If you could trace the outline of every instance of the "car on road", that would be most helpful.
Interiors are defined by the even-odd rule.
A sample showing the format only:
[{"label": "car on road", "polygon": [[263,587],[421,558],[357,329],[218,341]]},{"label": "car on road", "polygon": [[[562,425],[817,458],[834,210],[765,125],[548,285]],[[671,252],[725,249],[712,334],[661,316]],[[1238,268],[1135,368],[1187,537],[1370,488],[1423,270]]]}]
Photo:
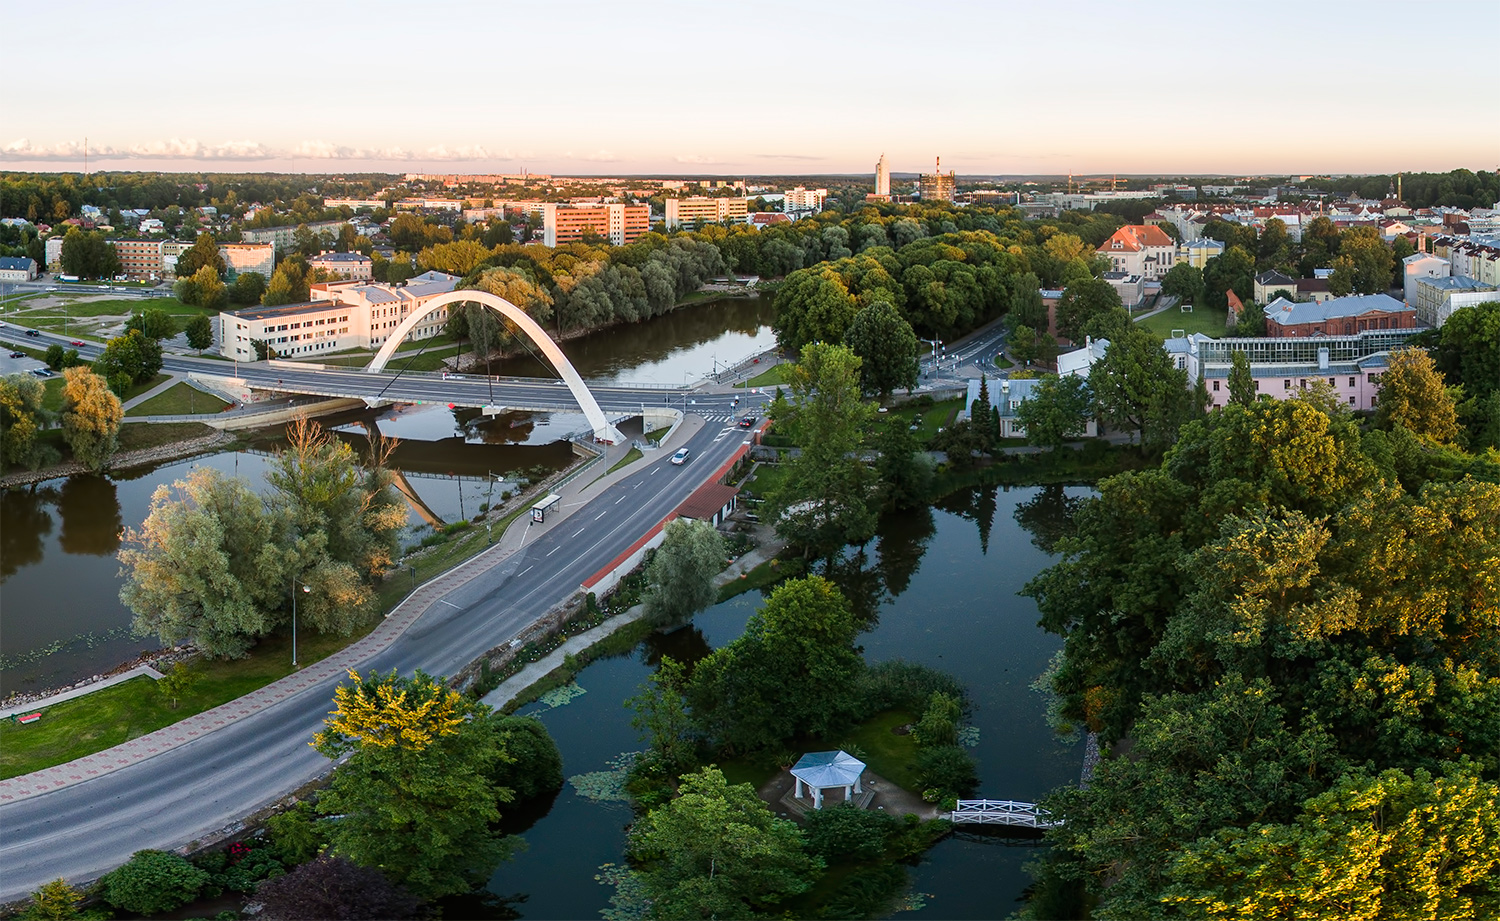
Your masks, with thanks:
[{"label": "car on road", "polygon": [[28,329],[25,334],[29,337],[35,338],[40,336],[39,330],[34,329]]},{"label": "car on road", "polygon": [[44,367],[45,368],[40,368],[32,369],[32,373],[36,376],[42,378],[47,378],[53,376],[53,372],[49,369]]},{"label": "car on road", "polygon": [[739,421],[739,427],[746,428],[752,428],[755,424],[757,420],[757,416],[753,413],[748,413],[741,417]]},{"label": "car on road", "polygon": [[85,345],[84,341],[78,340],[73,340],[69,343],[75,347],[81,347]]},{"label": "car on road", "polygon": [[25,352],[18,351],[11,351],[8,356],[13,359],[19,358],[23,358],[27,357]]},{"label": "car on road", "polygon": [[680,466],[686,463],[690,455],[689,449],[683,448],[677,451],[672,457],[670,462],[674,465]]}]

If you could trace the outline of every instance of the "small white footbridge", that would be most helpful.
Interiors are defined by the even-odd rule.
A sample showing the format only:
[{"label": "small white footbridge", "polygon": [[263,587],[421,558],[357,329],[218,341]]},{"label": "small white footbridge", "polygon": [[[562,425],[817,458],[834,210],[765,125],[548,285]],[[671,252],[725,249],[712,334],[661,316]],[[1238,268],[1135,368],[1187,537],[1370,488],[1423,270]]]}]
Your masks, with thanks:
[{"label": "small white footbridge", "polygon": [[998,800],[957,800],[955,808],[949,815],[949,819],[956,824],[1000,825],[1038,829],[1052,828],[1062,824],[1061,820],[1054,820],[1049,812],[1033,803]]}]

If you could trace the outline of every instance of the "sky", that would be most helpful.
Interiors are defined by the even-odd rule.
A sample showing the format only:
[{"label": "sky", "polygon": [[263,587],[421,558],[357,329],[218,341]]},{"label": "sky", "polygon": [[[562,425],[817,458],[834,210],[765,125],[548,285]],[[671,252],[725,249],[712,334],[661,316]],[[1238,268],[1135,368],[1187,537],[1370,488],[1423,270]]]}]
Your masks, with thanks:
[{"label": "sky", "polygon": [[1493,36],[1500,21],[1500,0],[1450,0],[1432,5],[1378,0],[1068,2],[769,0],[742,3],[705,0],[421,0],[256,0],[252,2],[55,0],[8,6],[0,46],[12,90],[0,102],[0,170],[79,171],[86,138],[90,169],[191,171],[548,173],[564,175],[782,175],[872,172],[882,152],[896,172],[955,170],[960,174],[1295,174],[1496,169],[1500,162],[1500,106],[1492,101]]}]

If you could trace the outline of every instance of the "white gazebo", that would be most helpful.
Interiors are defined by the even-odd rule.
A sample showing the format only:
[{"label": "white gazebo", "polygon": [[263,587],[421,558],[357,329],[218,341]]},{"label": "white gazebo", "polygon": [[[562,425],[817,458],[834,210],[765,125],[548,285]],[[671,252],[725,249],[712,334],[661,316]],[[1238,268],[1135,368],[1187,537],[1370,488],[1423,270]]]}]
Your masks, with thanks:
[{"label": "white gazebo", "polygon": [[803,798],[803,787],[807,788],[812,799],[814,809],[821,809],[824,789],[843,788],[846,802],[853,802],[853,794],[863,793],[860,783],[866,764],[841,750],[804,754],[790,770],[795,782],[795,798]]}]

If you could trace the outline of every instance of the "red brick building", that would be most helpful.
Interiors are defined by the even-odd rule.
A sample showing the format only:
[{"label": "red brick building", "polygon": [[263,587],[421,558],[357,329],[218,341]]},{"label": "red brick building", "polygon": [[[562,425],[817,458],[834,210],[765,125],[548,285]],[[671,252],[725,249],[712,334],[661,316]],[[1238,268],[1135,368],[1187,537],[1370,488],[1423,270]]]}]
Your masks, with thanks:
[{"label": "red brick building", "polygon": [[1266,336],[1272,338],[1301,338],[1325,335],[1349,335],[1370,330],[1413,329],[1417,326],[1415,308],[1384,294],[1335,297],[1322,302],[1292,302],[1279,297],[1266,307]]}]

